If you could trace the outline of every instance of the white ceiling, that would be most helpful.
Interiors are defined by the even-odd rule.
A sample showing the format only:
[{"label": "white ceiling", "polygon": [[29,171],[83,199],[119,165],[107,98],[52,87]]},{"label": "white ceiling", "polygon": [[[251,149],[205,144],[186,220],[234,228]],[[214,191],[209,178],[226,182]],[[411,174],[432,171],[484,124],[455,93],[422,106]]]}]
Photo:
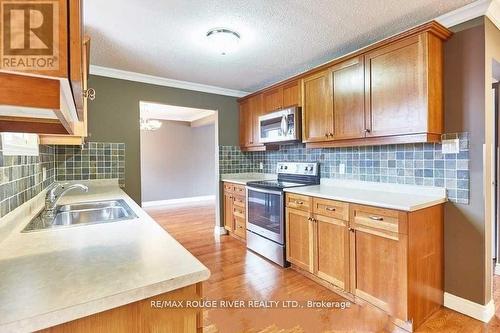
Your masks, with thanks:
[{"label": "white ceiling", "polygon": [[140,101],[140,111],[141,117],[144,117],[152,119],[178,121],[191,122],[214,115],[216,111],[210,110],[176,106],[156,103],[143,101]]},{"label": "white ceiling", "polygon": [[[168,78],[251,92],[386,37],[402,31],[472,2],[472,0],[258,0],[105,0],[85,0],[85,31],[91,36],[91,64]],[[240,48],[237,52],[224,56],[215,53],[208,45],[205,35],[208,30],[215,27],[227,27],[241,34]]]}]

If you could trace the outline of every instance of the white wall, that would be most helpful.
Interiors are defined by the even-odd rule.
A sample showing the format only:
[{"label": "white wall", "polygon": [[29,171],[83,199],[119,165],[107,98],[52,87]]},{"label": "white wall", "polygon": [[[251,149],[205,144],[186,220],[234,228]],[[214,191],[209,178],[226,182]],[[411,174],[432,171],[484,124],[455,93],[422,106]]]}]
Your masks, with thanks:
[{"label": "white wall", "polygon": [[143,202],[176,199],[200,196],[215,195],[215,128],[213,124],[200,127],[190,127],[189,123],[170,121],[163,121],[162,127],[156,131],[141,131],[141,184]]}]

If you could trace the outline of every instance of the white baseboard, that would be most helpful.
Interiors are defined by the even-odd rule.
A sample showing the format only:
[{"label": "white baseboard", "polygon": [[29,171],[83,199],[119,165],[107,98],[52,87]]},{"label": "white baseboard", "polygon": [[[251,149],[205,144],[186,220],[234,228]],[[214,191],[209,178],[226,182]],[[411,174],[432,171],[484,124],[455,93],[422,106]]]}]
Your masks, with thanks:
[{"label": "white baseboard", "polygon": [[219,226],[216,225],[214,228],[214,234],[217,235],[223,235],[227,234],[227,230],[223,227]]},{"label": "white baseboard", "polygon": [[486,323],[494,316],[495,312],[495,307],[493,299],[486,305],[482,305],[460,297],[444,292],[444,306],[451,309]]},{"label": "white baseboard", "polygon": [[165,200],[151,201],[142,202],[142,207],[146,208],[147,207],[160,206],[169,205],[173,205],[186,204],[195,202],[206,201],[215,201],[215,195],[209,195],[207,196],[203,196],[191,197]]},{"label": "white baseboard", "polygon": [[496,275],[500,275],[500,264],[497,263],[494,268],[494,274]]}]

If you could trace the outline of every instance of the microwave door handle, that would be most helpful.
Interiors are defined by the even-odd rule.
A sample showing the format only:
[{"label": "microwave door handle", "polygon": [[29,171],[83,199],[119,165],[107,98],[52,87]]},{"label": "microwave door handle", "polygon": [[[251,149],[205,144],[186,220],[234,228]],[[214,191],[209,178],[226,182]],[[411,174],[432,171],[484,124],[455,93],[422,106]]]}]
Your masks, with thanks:
[{"label": "microwave door handle", "polygon": [[281,121],[281,129],[283,133],[283,136],[287,136],[288,134],[288,125],[287,116],[285,115],[283,115]]}]

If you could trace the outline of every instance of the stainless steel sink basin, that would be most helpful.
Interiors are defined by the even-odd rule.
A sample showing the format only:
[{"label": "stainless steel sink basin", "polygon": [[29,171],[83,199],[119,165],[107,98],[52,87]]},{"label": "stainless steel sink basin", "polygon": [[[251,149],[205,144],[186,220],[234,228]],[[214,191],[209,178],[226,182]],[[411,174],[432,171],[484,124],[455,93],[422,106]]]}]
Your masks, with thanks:
[{"label": "stainless steel sink basin", "polygon": [[43,212],[29,223],[23,231],[23,232],[72,226],[123,221],[137,218],[137,216],[131,209],[124,200],[110,200],[108,201],[88,202],[65,205],[57,206],[55,216],[49,218],[45,216]]}]

